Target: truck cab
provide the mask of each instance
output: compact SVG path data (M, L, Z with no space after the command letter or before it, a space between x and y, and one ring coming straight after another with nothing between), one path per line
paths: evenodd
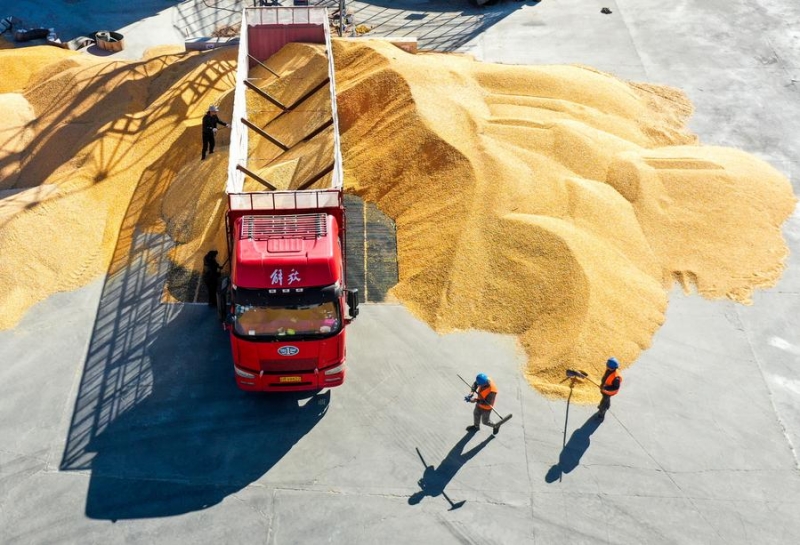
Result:
M338 386L344 382L346 372L345 327L358 315L358 291L345 289L344 234L344 209L340 190L229 194L228 235L231 276L222 281L220 294L225 326L230 332L235 379L241 389L255 391L291 391L317 389Z

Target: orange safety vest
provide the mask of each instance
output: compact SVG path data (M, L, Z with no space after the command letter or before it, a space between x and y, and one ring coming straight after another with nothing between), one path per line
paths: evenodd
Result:
M485 410L491 410L492 406L485 402L486 398L489 394L493 392L497 394L498 390L494 382L490 378L488 386L479 387L478 391L476 393L480 401L476 402L479 408ZM496 402L496 395L495 400Z
M603 384L601 391L605 394L609 396L613 396L617 394L621 386L622 378L615 369L606 379ZM615 379L619 378L619 385L617 389L611 390L607 389L612 386Z

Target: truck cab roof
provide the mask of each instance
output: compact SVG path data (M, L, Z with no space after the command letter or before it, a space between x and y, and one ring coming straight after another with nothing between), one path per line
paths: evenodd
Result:
M342 280L341 249L339 242L339 227L335 217L325 213L304 214L246 215L236 218L234 228L234 260L232 264L233 283L237 286L253 289L283 288L288 289L330 285Z

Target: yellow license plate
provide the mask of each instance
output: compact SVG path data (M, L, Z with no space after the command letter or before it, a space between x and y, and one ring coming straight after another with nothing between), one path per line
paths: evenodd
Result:
M285 383L301 382L301 377L297 376L286 376L284 377L280 377L278 382Z

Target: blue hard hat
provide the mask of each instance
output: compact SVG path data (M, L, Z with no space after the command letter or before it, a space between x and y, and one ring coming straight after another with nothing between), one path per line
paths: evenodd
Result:
M485 373L481 373L476 376L476 383L479 385L485 385L489 383L489 378Z
M613 357L612 357L607 360L607 367L610 369L617 369L619 366L619 362Z

